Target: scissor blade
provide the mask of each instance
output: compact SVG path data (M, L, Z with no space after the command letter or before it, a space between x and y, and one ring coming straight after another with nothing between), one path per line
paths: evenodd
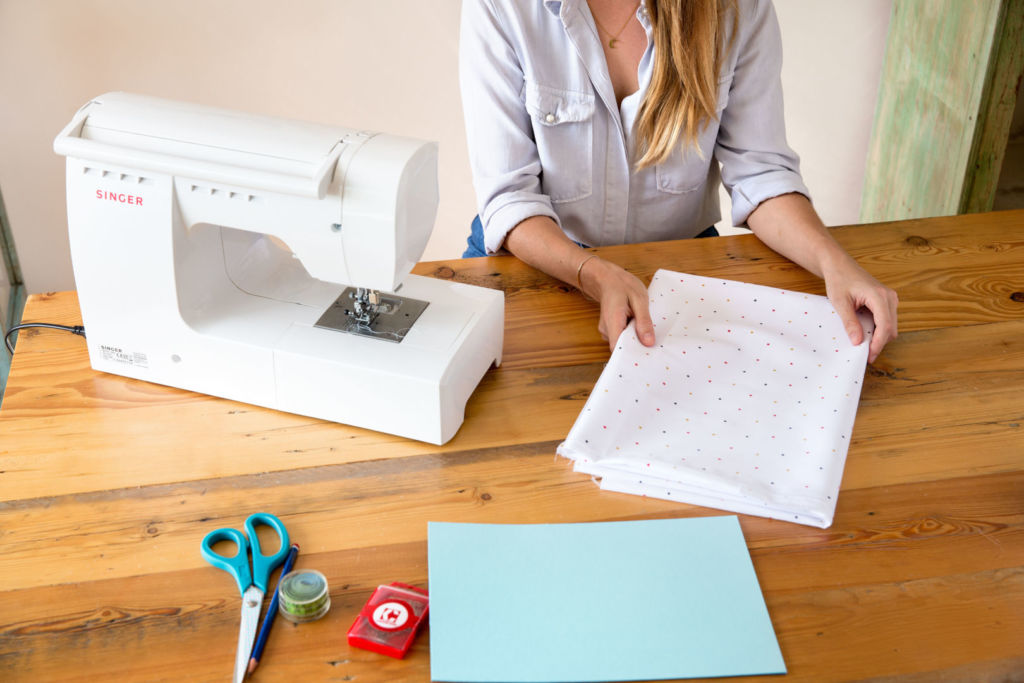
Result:
M233 681L237 683L241 683L245 676L254 642L264 595L263 590L251 585L243 594L239 635Z

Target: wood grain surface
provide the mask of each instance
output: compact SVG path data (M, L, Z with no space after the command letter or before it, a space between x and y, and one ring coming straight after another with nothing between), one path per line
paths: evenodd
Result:
M506 334L502 366L489 372L468 404L465 424L452 441L440 447L92 371L81 338L55 331L22 331L0 414L0 680L222 681L231 676L240 602L232 580L200 559L199 541L213 527L238 525L256 509L276 513L302 548L297 565L322 571L330 582L332 607L325 619L298 627L279 619L254 681L429 681L429 627L402 661L347 647L345 632L376 585L397 580L427 587L427 521L554 523L716 515L716 510L602 491L553 452L574 421L609 354L596 329L596 304L509 256L419 264L417 273L505 290ZM788 668L787 681L1024 681L1024 212L1005 212L840 228L833 233L866 268L900 293L900 335L867 371L834 524L825 530L747 516L740 520ZM660 267L823 294L821 282L747 236L603 248L597 251L647 279ZM73 324L81 321L75 294L66 292L31 296L24 319Z

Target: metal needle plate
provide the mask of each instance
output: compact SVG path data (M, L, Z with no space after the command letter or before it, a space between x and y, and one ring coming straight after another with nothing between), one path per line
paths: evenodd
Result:
M416 321L429 304L429 302L387 294L379 295L382 310L369 325L362 324L352 318L346 311L353 308L356 288L348 287L322 315L315 324L316 327L381 339L397 343L401 342Z

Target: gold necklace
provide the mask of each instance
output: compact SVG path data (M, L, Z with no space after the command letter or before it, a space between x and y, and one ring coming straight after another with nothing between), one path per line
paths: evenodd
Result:
M616 43L620 42L618 38L635 16L636 12L639 7L640 3L639 1L630 13L626 21L618 31L614 34L606 29L598 20L596 15L592 10L591 13L598 28L610 37L608 43L608 47L612 49L616 48Z

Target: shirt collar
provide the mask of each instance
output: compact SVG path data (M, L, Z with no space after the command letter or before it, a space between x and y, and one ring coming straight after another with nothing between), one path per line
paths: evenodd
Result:
M569 6L567 9L571 9L571 5L575 5L578 0L543 0L543 3L546 9L552 14L556 16L560 16L563 3Z
M544 7L552 14L556 16L562 16L563 6L566 14L572 11L578 5L581 0L543 0ZM645 0L640 0L637 15L643 27L649 31L650 27L650 21Z
M650 18L647 7L647 4L645 0L640 0L638 11L637 13L638 19L645 30L649 32L651 27L650 24Z

